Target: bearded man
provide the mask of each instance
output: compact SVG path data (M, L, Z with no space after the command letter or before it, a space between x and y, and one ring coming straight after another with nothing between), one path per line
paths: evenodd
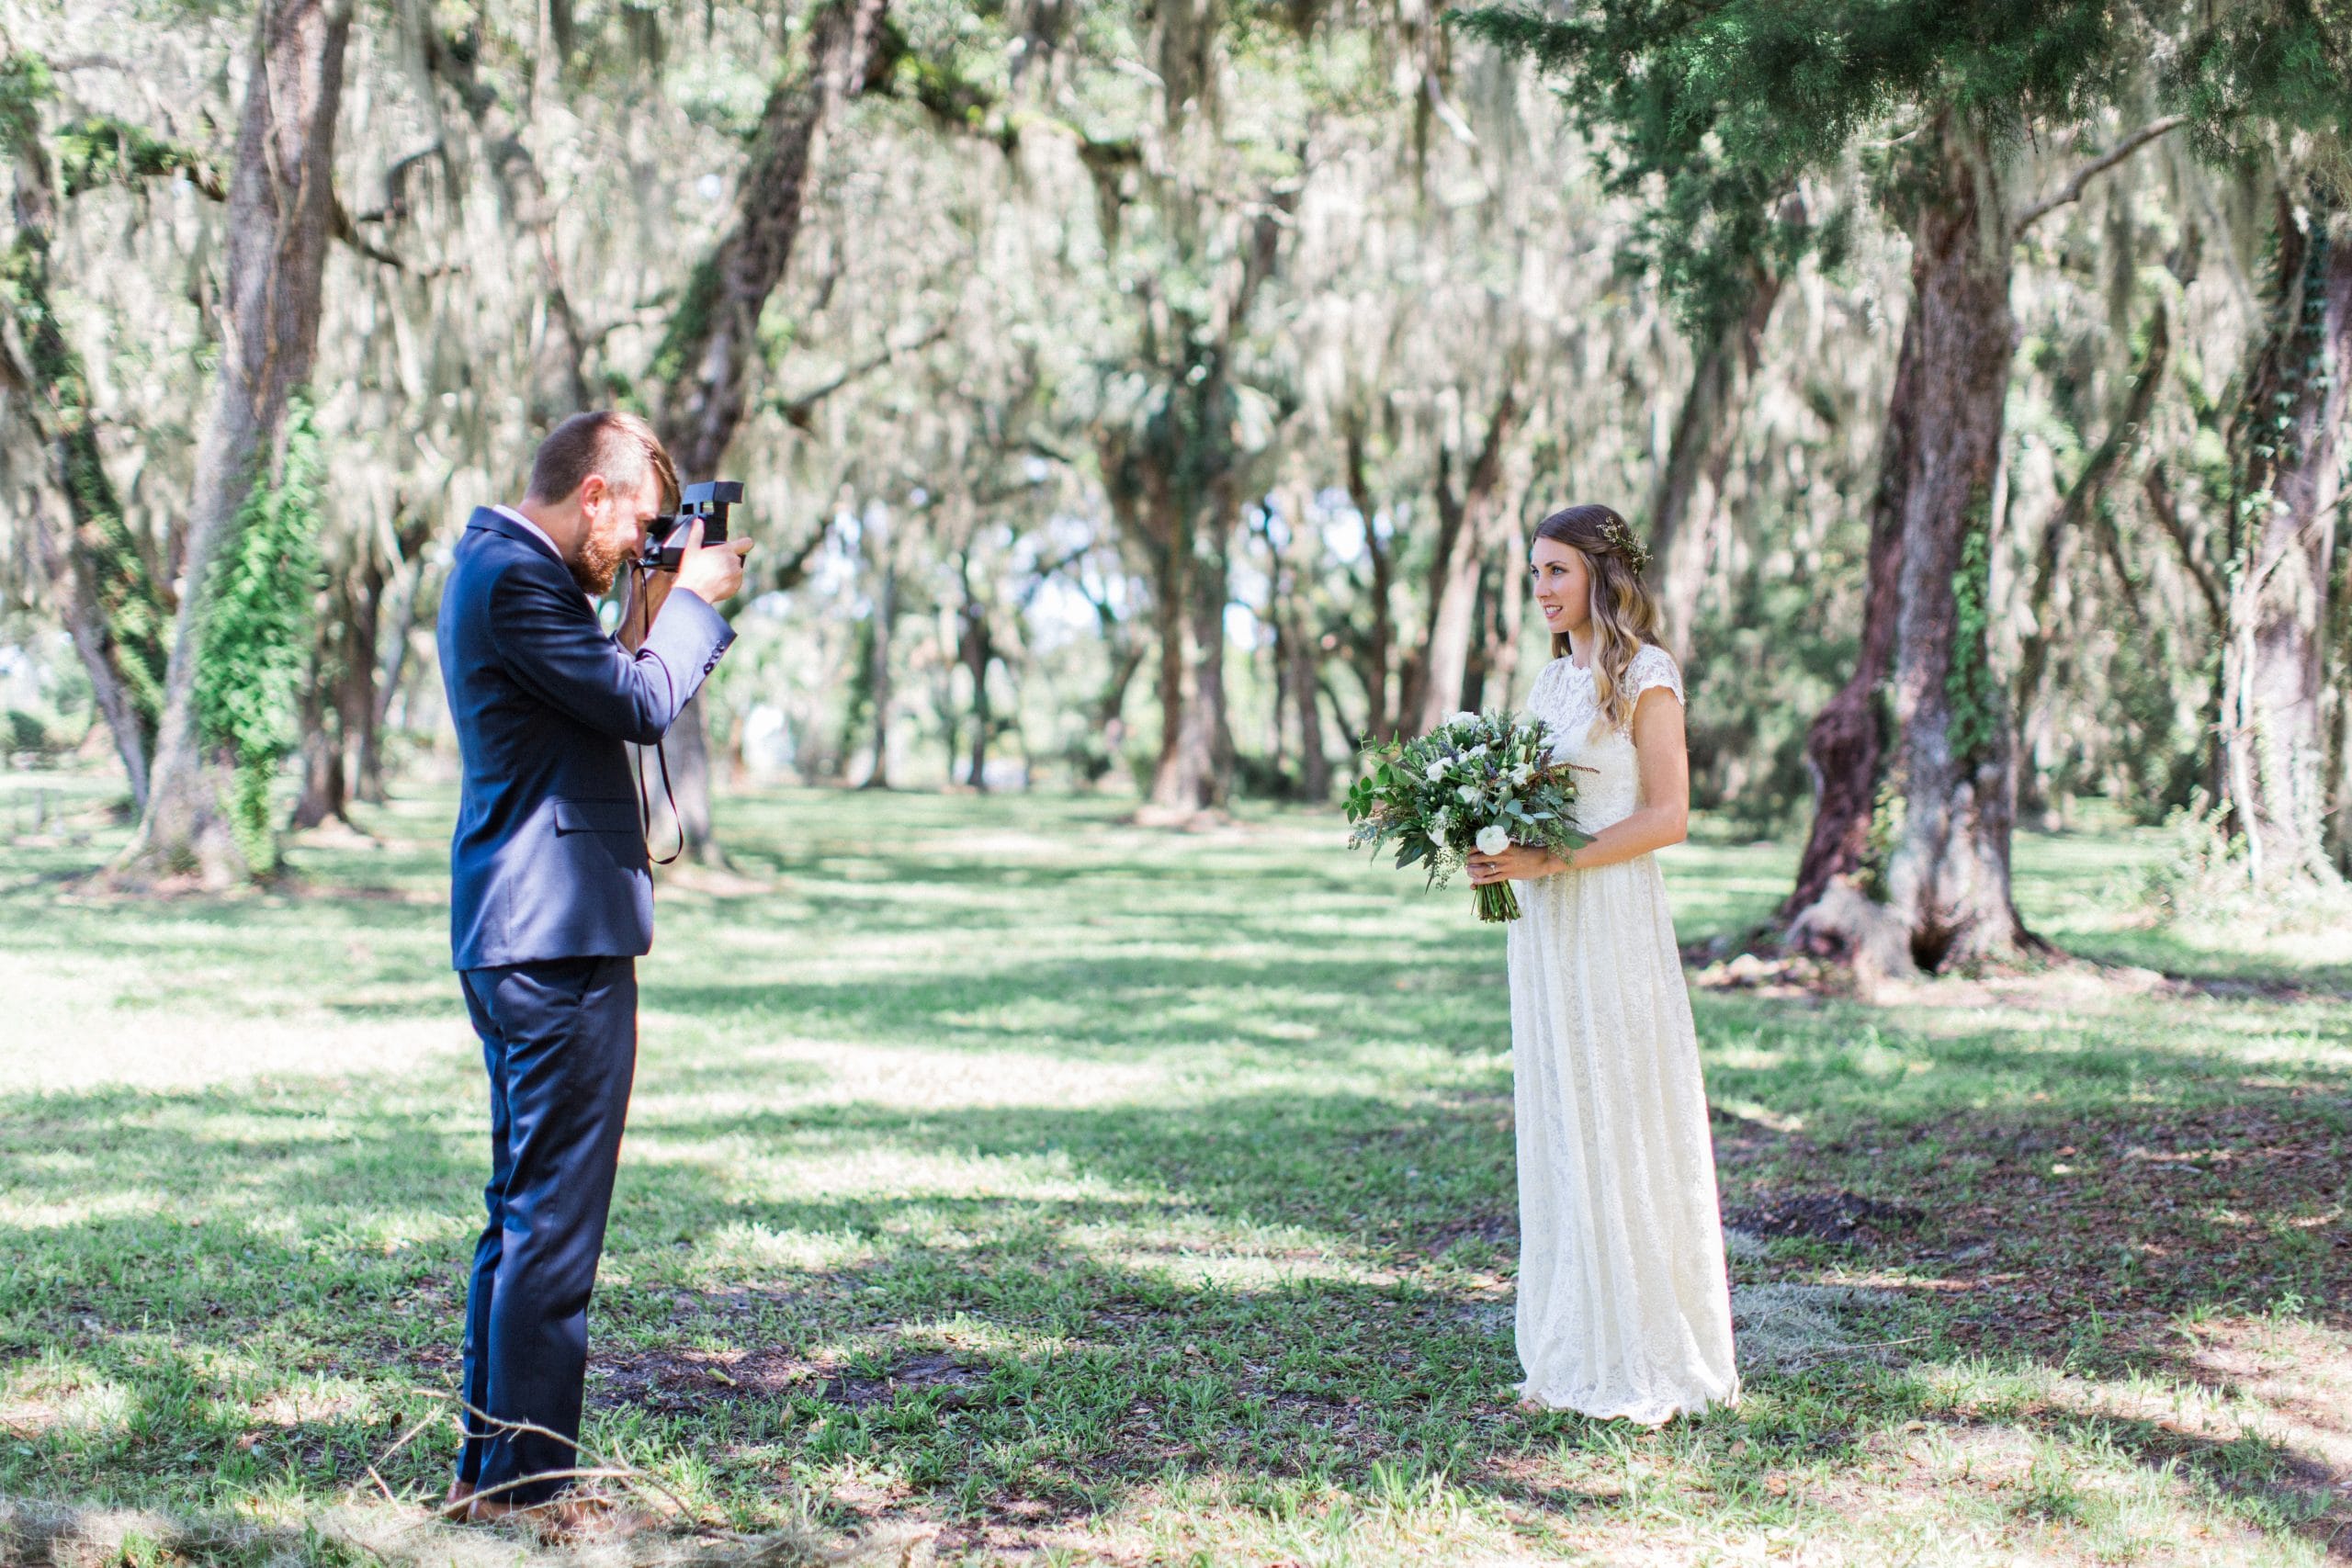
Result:
M456 551L436 624L441 669L464 766L452 855L452 954L490 1077L492 1174L469 1283L463 1337L464 1435L449 1504L452 1515L483 1520L525 1511L559 1530L594 1528L590 1507L564 1495L575 1469L586 1359L586 1313L601 1250L636 1059L636 958L650 949L653 899L637 791L624 743L657 744L732 640L716 604L740 591L748 541L706 547L694 522L677 573L654 577L627 620L647 622L642 636L617 639L604 629L594 604L643 547L650 523L678 502L675 469L651 428L637 417L605 411L569 418L538 448L522 504L475 510Z

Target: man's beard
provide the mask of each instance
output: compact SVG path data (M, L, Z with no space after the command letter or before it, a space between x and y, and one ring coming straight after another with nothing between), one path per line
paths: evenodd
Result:
M604 538L592 535L582 539L576 558L565 562L576 583L592 598L600 598L610 590L618 571L629 555L626 541Z

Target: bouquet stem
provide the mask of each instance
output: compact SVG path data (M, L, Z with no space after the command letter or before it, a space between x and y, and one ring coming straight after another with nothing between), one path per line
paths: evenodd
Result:
M1489 922L1516 920L1521 917L1521 906L1510 883L1506 881L1478 886L1475 890L1476 910L1480 920Z

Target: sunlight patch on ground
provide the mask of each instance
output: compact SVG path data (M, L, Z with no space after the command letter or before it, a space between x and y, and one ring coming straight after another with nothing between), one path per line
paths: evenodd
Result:
M677 1054L668 1042L647 1049L639 1089L632 1099L632 1125L651 1126L679 1117L780 1112L788 1109L866 1103L899 1107L1073 1107L1103 1105L1148 1092L1169 1082L1168 1067L1149 1063L1105 1062L1074 1073L1068 1058L1010 1048L984 1055L910 1045L879 1048L868 1043L812 1038L794 1038L695 1053L695 1089L671 1088L664 1068ZM667 1032L674 1021L656 1015L648 1022ZM705 1087L714 1077L722 1087Z
M750 1196L776 1200L797 1198L832 1201L878 1197L918 1204L933 1200L1023 1200L1035 1202L1107 1203L1163 1201L1158 1194L1080 1174L1066 1154L1056 1151L998 1156L933 1151L875 1143L842 1148L814 1141L784 1151L767 1148L746 1137L687 1138L632 1133L624 1156L628 1165L699 1167L722 1177L722 1187Z
M20 990L0 968L0 987L15 996L8 1028L40 1047L0 1053L0 1093L49 1092L117 1086L169 1090L237 1084L271 1077L336 1077L355 1071L389 1074L423 1070L447 1061L471 1057L479 1049L454 999L447 1018L400 1020L339 1018L305 1007L290 1017L251 1017L180 1008L99 1006L86 997L43 987Z
M690 1270L712 1269L729 1277L759 1277L774 1271L808 1273L848 1269L868 1263L879 1254L872 1240L851 1233L776 1230L752 1223L727 1225L695 1242L688 1264Z
M51 1434L75 1434L85 1438L111 1429L120 1430L130 1419L136 1401L126 1384L99 1376L85 1368L62 1361L13 1369L0 1383L0 1425L19 1438Z

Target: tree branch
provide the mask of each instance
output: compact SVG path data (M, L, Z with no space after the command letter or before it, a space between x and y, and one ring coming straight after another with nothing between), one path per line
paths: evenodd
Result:
M2188 116L2177 114L2159 118L2130 134L2105 153L2080 167L2058 190L2021 210L2012 221L2012 235L2019 235L2051 211L2079 199L2089 181L2131 157L2139 149L2188 121Z
M886 344L883 350L862 363L846 367L826 380L798 395L788 398L771 393L766 405L796 427L805 432L819 402L854 381L885 367L904 355L917 353L946 338L953 325L952 321L937 326L918 340L897 345Z

